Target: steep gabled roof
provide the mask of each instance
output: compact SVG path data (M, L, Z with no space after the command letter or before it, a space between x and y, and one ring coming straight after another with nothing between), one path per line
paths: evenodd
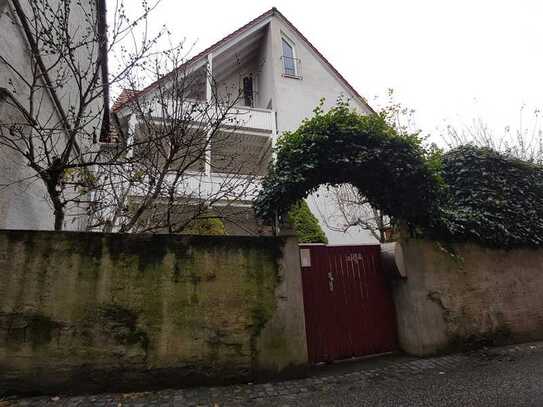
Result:
M203 51L196 55L177 69L181 69L194 64L206 58L208 54L212 53L230 41L243 34L267 19L271 19L274 15L280 17L289 28L300 37L321 60L356 97L373 112L373 110L366 100L354 88L299 30L276 8L274 7L267 11L240 28L220 40ZM132 90L129 97L124 90L116 101L112 109L115 113L135 98L143 95L158 87L160 83L167 80L175 71L174 71L156 81L139 92ZM123 95L125 100L119 100Z

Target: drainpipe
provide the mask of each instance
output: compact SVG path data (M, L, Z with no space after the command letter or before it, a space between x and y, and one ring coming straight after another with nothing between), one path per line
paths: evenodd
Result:
M97 0L97 24L99 43L99 58L98 62L101 64L101 71L103 94L103 116L101 130L99 140L101 141L109 138L110 128L110 108L109 93L108 50L107 30L106 9L106 5L105 0Z

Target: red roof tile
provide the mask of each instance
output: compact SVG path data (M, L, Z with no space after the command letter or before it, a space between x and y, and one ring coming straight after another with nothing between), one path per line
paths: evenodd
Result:
M128 102L141 93L140 91L129 89L123 89L121 93L117 98L114 103L111 110L114 112L116 112Z

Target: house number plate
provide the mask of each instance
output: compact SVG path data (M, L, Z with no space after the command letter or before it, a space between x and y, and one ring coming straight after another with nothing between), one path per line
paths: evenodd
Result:
M304 267L311 267L311 259L310 250L308 249L301 249L300 252L301 262L301 266Z

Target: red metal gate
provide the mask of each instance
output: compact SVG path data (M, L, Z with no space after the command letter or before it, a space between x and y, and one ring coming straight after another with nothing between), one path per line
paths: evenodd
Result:
M395 310L390 287L382 271L379 245L364 246L346 246L300 245L301 255L303 290L309 358L310 362L330 361L372 354L388 352L396 349L397 341Z

